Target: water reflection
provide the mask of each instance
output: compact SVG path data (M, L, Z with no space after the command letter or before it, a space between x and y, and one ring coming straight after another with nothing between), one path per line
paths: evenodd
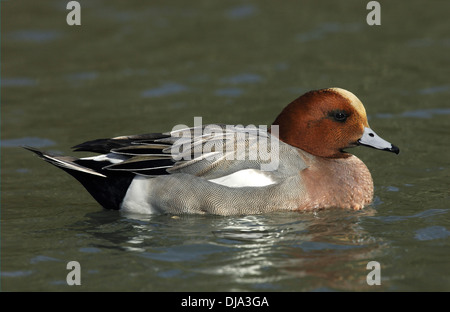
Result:
M144 91L141 93L142 97L146 98L159 97L175 94L189 90L187 89L189 88L181 84L177 83L170 82L170 83L163 84L162 86L156 88L148 89Z
M331 34L340 33L353 33L362 30L362 25L358 23L333 23L327 22L329 23L324 23L320 25L315 28L304 33L298 35L297 38L300 42L307 42L315 40L321 40Z
M255 14L257 11L256 7L253 5L240 5L242 6L237 6L228 10L226 13L226 16L231 19L241 19L249 17Z
M262 82L263 78L259 75L250 73L243 73L234 76L222 78L220 82L227 83L235 84L248 83L257 83Z
M361 217L374 214L374 210L367 210L363 214L345 213L341 216L342 211L297 214L263 216L253 216L231 220L219 230L214 231L215 236L220 239L217 243L235 246L237 250L227 261L223 261L205 270L210 274L231 276L238 282L244 284L263 284L265 289L277 290L277 283L305 283L304 290L311 290L322 285L326 285L331 289L359 289L364 286L366 273L365 268L366 262L361 262L359 267L351 266L347 270L333 269L357 261L373 257L378 248L378 242L358 224ZM344 277L350 281L347 286L341 283ZM315 284L310 282L315 280Z
M443 85L441 86L435 86L427 88L421 89L418 92L421 94L426 95L433 94L450 91L450 86L448 85Z
M226 88L222 89L219 89L215 91L215 95L220 96L237 97L243 94L244 91L242 89L236 88Z
M449 47L450 45L450 39L446 38L442 39L436 39L427 37L425 38L419 38L408 40L406 44L409 46L417 48L422 46L422 48L435 46L436 47Z
M446 227L442 226L431 226L416 230L415 240L416 239L420 241L439 239L443 239L446 238L450 236L450 232Z
M34 79L25 77L9 78L2 77L1 82L1 87L25 87L36 86L38 82Z
M79 73L75 73L69 74L66 76L68 80L73 82L76 81L94 80L95 79L98 77L98 73L96 72L77 72Z
M443 115L447 115L450 114L450 109L448 108L431 108L427 109L423 109L406 111L400 114L382 113L378 113L372 116L367 116L370 121L373 117L381 119L397 119L402 117L411 118L429 119L435 116Z
M44 43L58 39L62 37L62 32L54 30L21 30L17 31L13 31L6 34L6 38L9 40L16 41L29 42Z
M236 288L276 290L284 283L305 283L304 290L313 290L324 285L330 289L359 289L366 286L365 277L367 273L365 265L377 255L382 242L368 233L360 223L363 218L374 215L375 210L370 208L361 212L325 211L302 213L290 213L236 217L194 216L155 216L118 213L112 215L104 211L98 213L90 214L88 223L82 227L97 239L84 249L95 249L112 248L132 253L148 261L156 261L157 265L163 268L161 272L172 272L176 270L176 276L206 276L228 280L235 284ZM158 278L174 278L173 274L158 274Z
M52 146L56 144L55 142L49 139L44 138L32 137L22 137L24 138L9 139L5 139L1 140L1 147L20 147L25 145L39 148Z

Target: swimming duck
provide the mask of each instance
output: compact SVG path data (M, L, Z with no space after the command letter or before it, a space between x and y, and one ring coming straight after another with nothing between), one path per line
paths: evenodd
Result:
M371 203L374 191L372 176L367 167L360 159L345 150L357 146L366 146L399 154L399 148L379 137L369 126L364 106L354 94L341 88L329 88L308 92L296 99L283 109L269 129L250 127L232 127L228 125L203 125L189 128L181 127L166 133L154 133L93 140L74 146L74 151L86 151L100 154L91 157L77 158L66 156L55 156L31 147L23 147L75 177L104 208L147 214L205 214L228 215L258 214L276 211L292 211L334 208L332 207L358 210Z

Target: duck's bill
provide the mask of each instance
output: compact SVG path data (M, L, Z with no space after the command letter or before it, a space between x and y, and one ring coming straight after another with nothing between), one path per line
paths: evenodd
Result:
M357 141L358 145L361 145L370 147L395 153L399 155L399 148L396 146L378 136L372 129L365 127L364 132L361 138Z

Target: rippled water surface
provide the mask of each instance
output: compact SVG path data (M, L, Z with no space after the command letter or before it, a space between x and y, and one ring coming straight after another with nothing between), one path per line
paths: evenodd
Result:
M67 1L1 1L1 290L8 291L313 291L347 290L354 291L450 291L449 135L450 131L450 43L448 15L450 3L446 1L381 2L381 26L367 26L365 1L300 1L286 3L255 1L81 1L81 26L67 26ZM70 146L92 139L139 133L167 131L177 124L193 124L195 116L201 116L204 123L269 125L285 105L306 91L333 86L343 87L354 92L365 104L371 127L384 138L400 147L400 155L360 147L352 150L371 170L375 185L375 203L360 212L338 210L228 217L206 216L143 216L103 210L74 179L19 148L23 145L35 146L55 153L70 153ZM66 264L73 260L81 264L81 286L68 286ZM366 281L369 261L379 261L381 269L381 286L369 286Z

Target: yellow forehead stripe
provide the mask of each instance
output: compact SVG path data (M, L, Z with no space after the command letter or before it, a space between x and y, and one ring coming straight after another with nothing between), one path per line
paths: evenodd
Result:
M349 100L350 103L358 113L362 117L367 120L367 117L365 108L361 101L352 93L344 89L340 88L331 88L328 90L331 90L339 94L343 97Z

